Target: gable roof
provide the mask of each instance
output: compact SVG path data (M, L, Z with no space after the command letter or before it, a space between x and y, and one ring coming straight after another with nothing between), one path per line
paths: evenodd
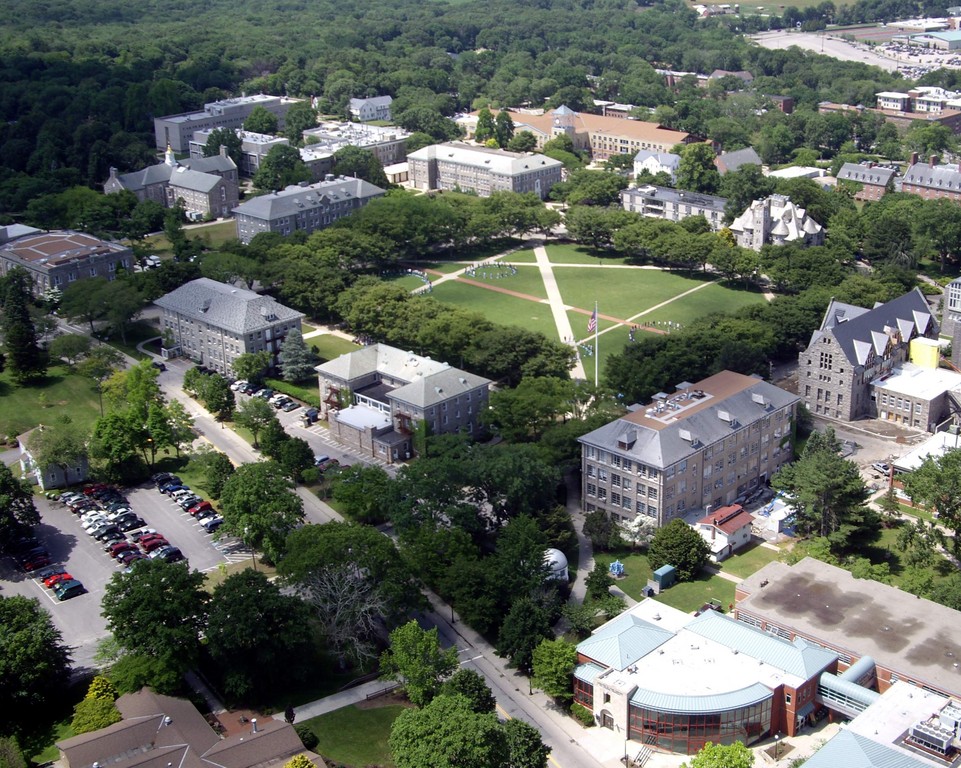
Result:
M291 185L281 191L255 197L241 204L233 210L234 214L267 221L296 214L306 210L324 208L344 202L361 205L370 199L384 195L386 191L361 179L343 177L330 181L324 181L307 185Z
M911 165L905 173L903 179L903 184L920 186L925 188L951 190L961 193L961 172L957 164L947 165L940 164L932 166L920 162Z
M676 170L678 167L681 159L679 155L671 153L665 153L646 150L639 150L634 159L635 164L642 163L649 159L654 159L659 165Z
M591 659L605 667L622 670L641 659L669 640L674 637L674 633L654 625L631 613L625 613L607 624L577 646L578 653Z
M752 525L755 518L739 504L735 504L719 508L698 521L698 525L707 525L712 526L730 536L745 527Z
M282 305L273 298L206 278L191 281L158 299L153 303L164 309L235 334L245 334L267 328L283 322L295 322L304 317L302 313Z
M350 109L360 109L361 107L369 105L375 107L390 106L393 100L391 96L387 95L385 96L381 96L365 98L351 98L349 103Z
M753 147L747 147L739 150L723 153L716 158L715 163L719 171L722 175L729 172L737 171L741 166L751 164L762 166L762 161L758 154Z
M216 174L204 173L181 166L174 169L170 176L169 185L174 188L180 188L199 192L208 193L214 189L223 182L222 178Z
M272 719L265 719L257 725L257 731L238 734L218 742L202 754L205 763L220 768L250 768L288 759L293 756L304 752L304 746L295 730L287 723Z
M875 165L871 166L849 162L843 164L837 175L838 180L850 181L873 186L887 186L895 174L895 169Z

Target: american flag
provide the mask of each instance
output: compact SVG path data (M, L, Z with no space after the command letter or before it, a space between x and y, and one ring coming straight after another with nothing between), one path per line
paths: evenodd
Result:
M597 327L597 312L596 307L591 316L587 326L588 332L594 332Z

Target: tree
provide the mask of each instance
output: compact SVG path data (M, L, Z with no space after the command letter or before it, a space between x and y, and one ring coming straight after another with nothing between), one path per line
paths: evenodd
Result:
M55 337L50 343L48 348L52 357L66 359L69 365L73 366L77 361L77 359L88 353L91 347L91 341L88 336L77 334L66 334Z
M314 354L307 347L299 328L293 328L284 339L279 355L279 363L282 376L285 381L294 383L317 377L314 371L316 360Z
M334 164L332 171L335 175L357 177L383 189L390 185L380 161L372 151L356 146L347 146L334 152L333 160Z
M483 423L509 442L537 441L548 427L557 422L569 409L569 403L573 394L573 382L551 377L529 377L523 379L514 389L505 389L492 393L488 409L480 413Z
M263 552L266 559L273 563L277 563L285 550L286 537L303 519L303 502L293 490L293 486L278 464L268 461L241 465L224 485L221 496L222 514L224 518L224 529L240 538L248 545Z
M199 396L205 407L210 413L214 415L217 421L222 422L229 420L233 414L236 402L235 393L230 388L229 382L224 377L216 374L206 376Z
M235 470L234 466L227 455L218 451L210 451L205 454L194 458L202 464L204 475L203 486L213 499L219 499L224 485Z
M0 767L5 768L27 768L27 763L23 754L15 737L11 736L7 737L0 737Z
M754 764L754 753L741 742L736 742L730 745L717 745L709 743L702 747L690 762L690 768L751 768ZM684 763L681 768L688 768L688 763Z
M800 458L777 473L772 480L772 487L790 494L789 502L796 512L796 529L803 535L826 537L835 553L854 550L875 540L880 534L880 521L876 512L865 504L868 494L856 464L840 457L840 444L831 428L822 433L816 432L811 435Z
M248 116L244 121L243 126L245 131L262 134L276 135L278 131L278 119L275 115L262 106L256 105Z
M37 721L44 722L43 711L59 698L68 682L70 654L52 620L36 599L19 596L0 596L0 624L3 628L0 638L0 684L4 693L5 732L35 726Z
M20 267L14 267L8 271L0 283L0 304L2 308L0 315L0 333L3 337L5 364L17 383L21 384L46 373L46 361L45 356L39 345L35 327L30 312L32 280L26 270Z
M526 674L530 674L534 650L542 640L550 636L550 618L546 610L536 601L528 597L520 597L514 601L502 624L498 637L497 648L498 654L510 658L510 665L520 670Z
M506 736L509 755L507 768L547 768L551 748L543 742L539 731L527 722L516 718L511 718L502 723L502 728Z
M439 691L443 682L457 669L457 648L442 650L439 643L437 627L425 631L414 620L390 632L390 647L381 655L381 678L396 680L400 683L411 702L420 707L427 706Z
M664 565L669 564L675 567L679 581L689 581L694 579L707 562L710 550L708 545L698 532L678 517L666 525L661 527L654 536L648 551L648 559L652 570L656 570Z
M386 521L389 516L390 493L392 480L385 470L380 467L356 464L336 474L333 481L333 498L344 506L344 514L357 522L375 525Z
M712 194L716 192L720 184L720 176L714 164L715 154L710 144L700 142L683 145L676 153L680 155L680 160L676 176L676 188L698 192Z
M536 137L529 131L525 130L518 133L515 133L506 146L509 151L521 152L530 152L535 150L537 145Z
M179 456L184 446L190 444L195 439L194 426L194 419L179 400L173 399L165 404L166 418L170 431L170 441ZM212 491L208 485L208 491Z
M310 100L302 100L292 105L285 115L285 125L284 134L294 145L301 146L303 139L302 135L305 130L317 126L317 111L311 105Z
M51 466L55 466L64 471L70 467L77 467L87 459L87 445L89 434L82 428L71 421L69 416L65 414L49 425L41 425L31 433L28 439L28 447L37 466L44 471Z
M71 727L76 735L87 733L101 729L118 722L123 718L112 699L92 698L85 698L74 707L73 717Z
M572 699L572 675L577 662L576 646L562 638L545 639L534 648L532 664L532 685L541 689L552 698L566 701Z
M299 598L283 594L279 586L267 578L266 574L248 569L231 575L215 588L209 607L205 636L209 652L223 674L225 690L229 695L242 698L267 691L271 686L282 685L284 680L293 680L303 672L305 661L310 658L312 635L307 607Z
M485 107L478 111L477 123L474 134L474 139L478 144L483 144L488 140L495 137L496 127L494 118L489 108Z
M460 696L441 695L422 708L404 710L392 725L388 742L395 765L399 768L460 768L467 766L474 768L503 768L510 765L510 749L507 742L507 736L494 713L478 714L473 712L468 701Z
M460 668L441 686L440 695L461 695L469 701L471 709L476 713L494 713L496 706L496 700L490 688L480 674L469 668Z
M514 123L509 113L505 110L500 110L495 118L494 137L497 143L500 148L505 148L514 136Z
M604 510L596 510L587 514L584 521L583 532L590 540L595 550L603 552L618 547L623 543L618 528Z
M101 417L104 413L103 406L103 399L104 383L124 364L124 359L121 353L114 348L106 345L102 345L93 349L78 365L77 372L81 375L94 381L97 388Z
M606 597L609 593L609 588L614 585L614 580L610 573L608 568L601 562L597 562L594 567L588 575L585 582L586 586L586 593L589 598L593 600L598 600Z
M61 313L71 321L82 321L88 323L91 335L95 334L95 322L103 320L106 316L108 306L105 300L111 283L104 277L92 277L70 283L64 291L61 303Z
M953 552L957 557L961 551L961 451L949 451L939 458L927 457L917 469L903 477L904 490L914 502L929 508L935 513L939 523L953 532L951 543Z
M234 421L240 426L249 430L253 437L253 448L259 448L259 437L262 431L269 425L277 421L276 413L270 404L266 399L259 397L251 397L241 403L234 417Z
M6 464L0 463L0 548L4 548L18 538L40 523L40 515L34 503L30 483L14 476L11 470Z
M296 755L284 764L284 768L314 768L314 764L304 753L299 755Z
M200 648L200 634L204 626L209 595L204 589L205 574L182 567L172 567L161 560L146 560L136 564L129 573L116 572L106 586L101 606L108 627L121 647L130 653L156 657L167 669L184 671L197 661Z
M260 165L253 178L254 185L259 189L269 191L279 191L290 185L309 180L311 176L297 149L286 145L278 145L271 148L262 160Z
M231 365L233 372L238 378L254 383L260 383L268 371L271 366L271 358L269 353L265 351L251 353L244 353L235 358Z
M242 140L236 131L228 128L215 128L210 132L203 148L203 157L211 157L216 156L220 153L221 147L224 147L227 154L239 169L242 162Z
M288 437L288 439L281 441L275 450L265 452L280 465L286 476L297 482L302 482L305 471L313 468L315 454L309 443L301 437Z

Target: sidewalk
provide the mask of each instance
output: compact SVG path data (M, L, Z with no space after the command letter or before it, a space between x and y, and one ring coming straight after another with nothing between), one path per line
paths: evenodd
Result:
M559 337L569 344L573 344L574 332L567 312L568 308L564 303L546 250L543 243L534 247L534 254L548 298L548 302L552 313ZM586 380L587 378L581 358L578 353L575 365L571 373L572 378Z
M392 682L376 679L295 708L296 722L308 719L365 701L391 688ZM274 715L274 719L282 721L285 717L282 711Z

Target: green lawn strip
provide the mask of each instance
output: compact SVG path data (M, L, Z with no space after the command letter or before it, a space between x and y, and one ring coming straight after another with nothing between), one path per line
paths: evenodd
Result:
M28 386L19 386L12 381L9 371L0 373L0 437L15 437L42 423L51 423L61 415L68 414L74 423L85 429L92 429L100 414L98 395L93 381L74 373L65 365L52 365L45 376Z
M736 584L718 575L709 576L703 572L700 577L694 581L678 583L672 586L655 597L656 600L686 613L694 612L712 599L718 600L726 613L730 605L734 603Z
M590 247L571 244L550 244L545 247L551 264L586 264L590 265L605 264L625 264L626 260L622 257L615 255L614 251L596 250Z
M236 221L231 219L206 226L186 230L187 236L193 239L200 239L209 248L216 248L231 240L236 240L238 238Z
M214 589L226 580L231 575L253 568L266 574L272 580L276 575L276 568L264 563L258 555L254 558L249 558L239 562L228 563L224 562L220 563L214 568L205 572L205 579L204 589L212 593ZM309 701L313 699L305 699Z
M328 361L347 353L355 351L362 347L344 338L330 334L322 334L305 340L307 345L311 349L320 357L322 362Z
M301 333L306 334L317 330L317 328L310 324L305 321L302 321L301 326Z
M398 704L362 710L355 705L327 713L303 722L318 736L319 743L315 751L330 759L357 768L370 765L394 766L387 742L393 722L406 708Z
M464 274L463 279L482 283L498 289L504 289L535 296L541 299L547 299L547 292L540 274L539 270L526 268L518 269L516 274L507 273L503 267L497 266L479 268L474 276ZM494 275L502 275L495 278Z
M424 287L425 283L419 278L405 274L399 275L388 276L383 279L395 286L402 288L409 291Z
M547 303L536 302L477 287L458 281L453 281L437 286L431 295L439 301L461 307L482 315L493 323L514 325L545 334L550 339L555 340L559 338L550 308Z
M702 288L686 296L680 298L638 319L636 323L659 321L663 322L668 321L679 323L683 326L700 317L714 313L733 312L745 307L766 302L763 295L758 292L734 289L721 284L715 283Z
M931 512L924 508L920 507L915 507L905 504L899 504L899 509L903 514L922 519L928 522L935 522L936 518Z
M758 543L754 543L749 547L742 550L737 554L725 559L720 565L723 571L732 575L742 578L747 578L768 563L778 560L780 553Z
M532 248L524 248L520 250L503 257L502 261L515 264L532 264L536 263L536 257Z
M266 380L267 386L278 392L281 392L300 401L316 408L320 408L320 401L318 384L316 379L295 383L291 383L277 379L269 378Z
M56 742L70 738L76 735L72 727L72 716L52 725L50 736L51 740L42 751L30 758L30 762L34 765L42 765L60 760L60 751L56 744Z
M566 304L591 311L597 301L600 313L626 320L641 312L698 286L705 281L656 270L608 270L585 267L556 269L554 274L563 299Z

